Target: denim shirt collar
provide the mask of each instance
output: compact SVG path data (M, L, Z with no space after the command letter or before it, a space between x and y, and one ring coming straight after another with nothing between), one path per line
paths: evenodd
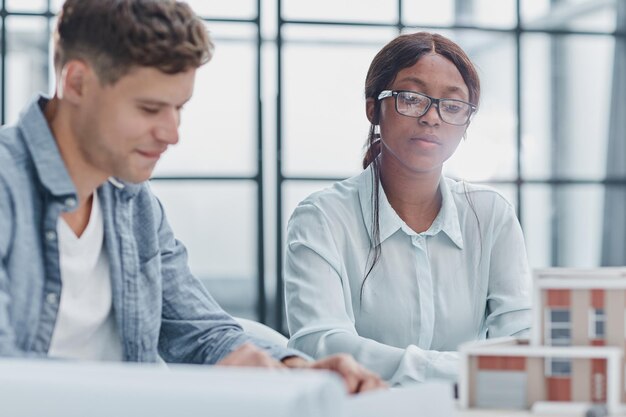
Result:
M121 191L122 195L127 196L125 197L131 198L138 194L142 187L141 183L132 183L121 180L115 177L109 177L107 181L117 189Z
M64 163L55 139L44 114L44 108L51 99L43 95L37 95L19 116L18 127L22 133L26 146L32 157L40 183L55 197L64 198L70 197L77 198L77 191ZM129 183L110 176L109 181L115 188L121 190L123 194L132 197L140 191L142 185Z
M18 127L22 133L26 147L32 156L39 182L55 197L71 196L76 197L77 192L62 159L56 142L44 114L44 108L50 99L40 94L27 106L20 116Z
M439 182L439 189L442 195L442 206L438 214L428 230L419 234L425 236L433 236L443 231L459 249L463 249L463 242L457 208L446 178L442 176ZM399 216L390 204L382 186L379 181L379 234L380 244L400 229L408 235L418 235ZM371 241L374 242L373 231L373 205L372 200L374 176L372 165L369 165L359 177L358 182L358 191L363 218Z

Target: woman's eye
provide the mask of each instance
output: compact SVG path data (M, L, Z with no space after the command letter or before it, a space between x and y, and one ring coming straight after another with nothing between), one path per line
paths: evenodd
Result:
M420 104L422 102L422 98L417 96L406 96L403 98L405 103L412 105Z
M456 113L460 111L461 110L461 106L457 105L446 105L445 107L445 111L451 113Z

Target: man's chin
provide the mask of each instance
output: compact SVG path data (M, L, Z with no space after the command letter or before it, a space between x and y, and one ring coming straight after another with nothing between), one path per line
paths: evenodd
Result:
M148 180L152 177L153 169L149 171L140 172L134 173L130 173L126 172L119 175L115 175L113 176L127 183L136 184L142 183Z

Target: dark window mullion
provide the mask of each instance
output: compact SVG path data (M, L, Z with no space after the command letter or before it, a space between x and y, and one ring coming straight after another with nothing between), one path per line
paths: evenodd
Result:
M277 28L276 43L277 65L277 84L276 107L276 216L276 278L275 315L275 328L281 332L286 333L283 324L283 312L284 308L283 295L283 263L282 245L283 235L282 226L283 222L282 191L282 187L284 181L282 163L283 158L282 151L282 79L283 27L285 23L283 19L282 8L282 0L277 0Z
M522 224L523 218L523 198L522 187L523 181L521 149L522 149L522 120L523 115L521 94L523 90L521 69L522 65L521 40L522 33L521 28L521 0L516 0L516 15L515 38L515 48L516 94L516 105L517 120L516 127L516 169L517 181L516 185L517 205L517 214L520 224Z
M0 95L0 104L1 108L0 117L0 124L3 125L6 123L6 72L7 44L6 37L7 33L6 28L6 20L7 14L5 0L2 0L2 6L0 10L1 21L0 36L0 54L1 52L0 85L2 91Z
M265 287L265 260L264 241L265 237L264 216L264 186L263 163L263 117L261 96L261 92L262 44L261 19L261 0L256 0L257 12L255 22L257 31L256 36L256 94L257 116L257 173L256 177L257 187L257 246L256 250L257 262L257 318L262 324L267 322L267 303Z

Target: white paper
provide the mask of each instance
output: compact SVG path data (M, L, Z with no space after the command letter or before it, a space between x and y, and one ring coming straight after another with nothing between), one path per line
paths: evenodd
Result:
M383 416L404 417L451 417L457 413L453 396L453 384L446 382L428 382L406 387L360 394L347 400L347 417L379 417Z
M16 360L0 360L0 417L228 417L343 417L346 398L344 383L336 376L322 371L295 371L285 372L255 369L202 366L171 366L168 370L161 367L136 364Z

